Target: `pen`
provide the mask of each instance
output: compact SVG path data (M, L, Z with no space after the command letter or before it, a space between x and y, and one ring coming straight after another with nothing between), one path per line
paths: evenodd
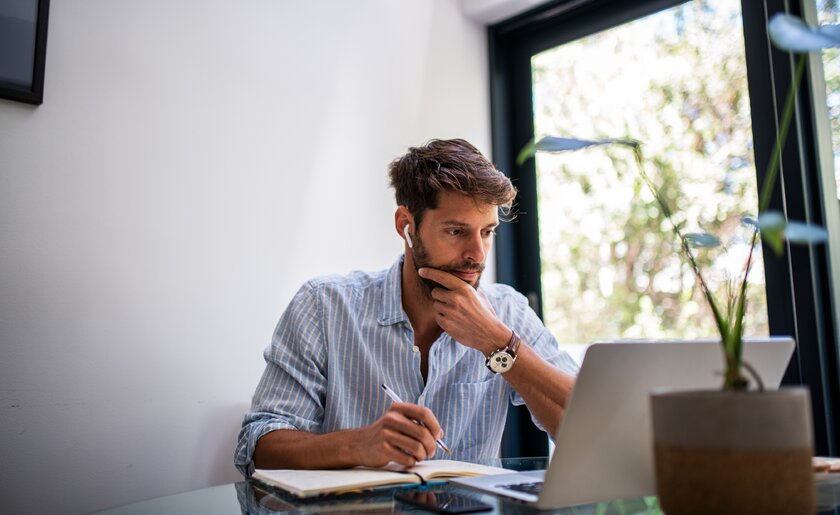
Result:
M381 387L392 401L401 403L403 402L397 394L393 390L383 383ZM442 439L437 439L436 444L444 451L451 456L452 452L444 442ZM415 420L412 421L424 427L426 426L422 422Z

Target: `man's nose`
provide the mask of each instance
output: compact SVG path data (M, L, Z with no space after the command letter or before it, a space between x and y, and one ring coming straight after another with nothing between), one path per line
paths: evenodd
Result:
M471 262L482 263L485 261L486 254L485 247L485 243L480 232L476 232L468 241L464 254L464 259Z

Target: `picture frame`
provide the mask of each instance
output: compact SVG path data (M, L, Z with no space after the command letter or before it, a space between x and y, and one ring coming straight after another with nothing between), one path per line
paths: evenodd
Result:
M44 76L48 26L49 0L0 0L0 98L38 105L43 103Z

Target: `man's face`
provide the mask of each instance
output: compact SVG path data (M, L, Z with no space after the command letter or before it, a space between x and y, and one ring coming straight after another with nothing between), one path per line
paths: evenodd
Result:
M481 275L485 267L485 261L491 247L496 228L499 224L497 206L478 202L471 198L455 192L443 192L438 195L438 208L427 210L424 214L419 229L414 231L412 257L416 269L427 267L439 269L452 274L476 288L478 287ZM418 277L429 293L440 284Z

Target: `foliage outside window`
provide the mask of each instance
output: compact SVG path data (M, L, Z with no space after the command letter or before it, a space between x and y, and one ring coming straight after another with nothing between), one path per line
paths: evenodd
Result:
M757 197L740 3L733 0L695 1L544 52L532 58L536 134L592 138L626 136L643 142L646 157L657 165L659 185L670 194L668 204L679 207L678 220L686 222L686 231L729 235L731 246L701 254L698 260L716 286L727 287L726 276L738 276L749 248L741 217L756 210ZM716 337L715 325L691 270L680 260L676 242L660 216L655 203L623 149L601 149L562 156L538 153L537 162L544 313L548 327L565 342L588 342L596 339L647 337ZM745 334L768 334L763 266L758 253L751 278Z
M827 105L830 124L834 161L834 170L837 188L837 196L840 200L840 58L840 48L827 48L822 50L822 57L826 87ZM817 5L818 20L819 24L840 24L840 3L836 0L818 0Z

